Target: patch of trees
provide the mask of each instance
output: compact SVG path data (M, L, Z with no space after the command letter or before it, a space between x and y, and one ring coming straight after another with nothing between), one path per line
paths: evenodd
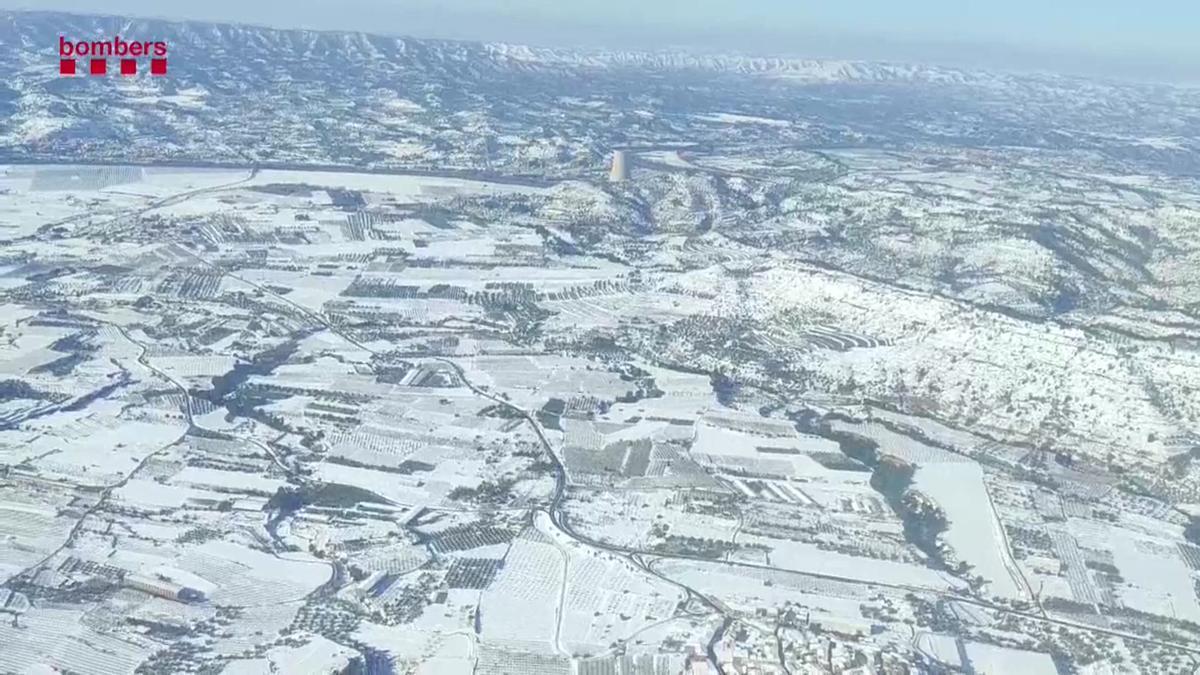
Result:
M476 487L459 486L450 491L449 498L460 501L467 501L484 504L505 504L511 500L511 489L516 481L511 478L501 478L494 481L486 480Z
M50 395L33 387L23 380L13 379L0 381L0 401L4 401L16 399L48 400Z
M711 559L721 559L729 552L736 549L737 545L727 541L683 536L667 535L664 541L657 542L652 549L656 552L672 555L683 555Z
M299 486L281 486L268 501L267 508L276 511L284 517L308 505L335 508L350 508L361 502L387 504L387 500L375 493L355 486L336 483L321 483Z
M889 456L884 456L881 461L876 462L870 481L871 486L890 501L901 499L912 484L912 479L915 472L914 466L897 458Z
M714 371L710 376L710 382L713 391L719 403L724 406L728 407L732 406L741 390L742 386L741 384L724 373L719 371Z
M520 419L523 417L520 412L508 406L497 404L486 407L478 412L476 416L483 417L488 417L504 419Z
M86 352L68 354L52 361L37 366L29 370L29 374L49 373L57 377L63 377L70 374L76 366L86 360L89 356Z
M908 489L899 500L897 512L903 522L905 538L927 554L931 559L946 564L945 555L939 543L939 537L946 529L948 524L943 510L933 501L918 491Z
M1184 536L1186 540L1194 544L1200 545L1200 518L1192 517L1190 521L1184 530Z
M238 363L227 373L212 378L212 389L205 391L196 391L196 395L204 398L219 406L228 394L232 392L252 375L268 375L277 367L288 361L298 348L299 343L317 330L309 329L286 342L263 352L255 357L252 363Z
M566 409L566 402L557 398L550 398L544 406L536 413L539 424L546 428L561 431L560 418Z

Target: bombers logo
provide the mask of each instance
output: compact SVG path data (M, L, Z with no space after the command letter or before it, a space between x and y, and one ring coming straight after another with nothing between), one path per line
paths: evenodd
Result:
M60 76L72 76L77 74L76 60L87 60L89 73L94 76L107 74L108 59L113 56L119 61L120 73L125 76L137 75L139 59L149 58L150 75L159 76L165 75L167 71L167 43L163 41L129 41L116 36L109 40L95 40L73 41L59 35Z

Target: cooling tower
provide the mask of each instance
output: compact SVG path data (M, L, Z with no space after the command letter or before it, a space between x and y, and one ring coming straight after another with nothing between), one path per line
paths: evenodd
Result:
M609 178L610 182L623 182L629 179L629 169L625 151L621 150L617 150L613 152L611 169Z

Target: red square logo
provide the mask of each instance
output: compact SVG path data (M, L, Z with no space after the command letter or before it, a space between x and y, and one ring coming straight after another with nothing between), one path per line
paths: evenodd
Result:
M122 59L120 63L120 71L123 76L131 76L137 74L137 61L134 59L130 59Z
M164 58L155 58L151 60L151 67L150 71L152 75L160 76L167 74L167 60Z
M90 64L90 75L102 75L106 74L106 59L91 59Z
M74 59L62 59L60 62L60 75L75 75L76 71L76 63Z

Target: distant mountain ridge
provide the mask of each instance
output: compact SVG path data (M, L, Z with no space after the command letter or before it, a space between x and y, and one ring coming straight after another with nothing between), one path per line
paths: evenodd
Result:
M805 59L727 54L700 54L683 51L582 50L539 48L501 44L488 44L488 49L517 61L524 60L532 63L599 68L627 68L658 71L691 70L734 73L748 75L772 75L812 82L892 81L969 82L985 75L945 67L848 60Z
M594 176L613 147L761 141L807 147L901 147L923 142L1099 151L1188 172L1200 171L1192 146L1198 118L1178 112L1200 108L1200 91L1150 85L1130 85L1050 75L1001 74L931 66L688 53L558 49L230 24L4 10L0 15L0 51L9 75L0 82L0 161L65 161L251 163L465 171L557 178ZM61 77L58 72L58 40L114 37L169 42L167 77Z
M449 65L457 62L511 69L576 69L625 68L660 71L687 70L783 76L801 81L822 82L868 81L872 82L917 81L952 83L973 82L987 75L946 67L861 61L803 59L725 54L700 54L683 51L644 51L544 48L514 44L456 41L389 36L360 32L281 29L242 24L131 18L36 11L0 11L0 44L27 52L46 52L55 47L59 34L80 39L103 35L165 36L173 40L178 54L209 50L224 52L271 49L302 58L395 59L415 65Z

